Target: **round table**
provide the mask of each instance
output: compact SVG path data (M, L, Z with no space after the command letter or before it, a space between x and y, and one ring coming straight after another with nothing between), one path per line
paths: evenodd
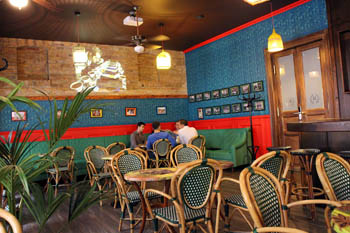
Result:
M113 156L114 155L109 155L101 157L102 160L108 160L106 161L111 160L112 160Z
M214 160L219 163L221 168L224 169L232 168L234 166L233 162L229 161L221 160ZM189 163L182 163L177 166L179 167L184 166ZM219 169L217 166L216 169Z
M150 169L143 169L135 171L129 172L128 173L124 175L124 179L127 181L131 182L134 186L139 194L141 200L142 210L142 222L141 226L140 233L142 233L144 229L146 220L146 204L141 190L140 187L137 182L148 182L161 181L165 181L164 190L165 193L169 193L168 192L170 185L170 181L177 170L177 168L154 168ZM164 203L168 202L167 201L164 197Z
M345 205L347 206L338 207L333 210L331 214L331 225L334 231L338 233L350 233L350 207L349 205Z

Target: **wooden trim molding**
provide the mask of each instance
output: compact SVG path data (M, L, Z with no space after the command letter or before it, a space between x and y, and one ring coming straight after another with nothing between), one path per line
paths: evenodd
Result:
M86 99L100 100L113 99L157 99L176 98L188 98L188 95L123 95L125 96L118 95L112 96L114 95L94 95L90 96L87 96ZM26 98L37 101L44 100L48 100L48 98L49 97L43 96L29 96ZM51 97L50 95L50 99L62 100L66 99L66 98L71 100L74 99L74 96L55 96Z

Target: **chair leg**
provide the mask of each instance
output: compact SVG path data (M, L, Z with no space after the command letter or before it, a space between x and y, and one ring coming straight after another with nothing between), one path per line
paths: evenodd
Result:
M229 207L226 203L224 206L225 217L224 222L225 223L224 226L224 232L228 232L230 227L229 222Z
M103 191L102 186L100 185L98 181L97 182L96 180L99 191L100 195ZM100 202L99 200L100 203L101 208L103 204L102 201L102 200L100 196Z
M329 206L326 206L324 214L326 226L327 227L327 231L328 233L332 233L332 229L330 225L330 220L329 218L330 214L330 210Z
M153 221L154 229L154 233L157 233L158 231L158 220L159 219L155 218L151 221Z
M123 203L125 202L121 203L121 213L119 225L119 233L122 229L122 225L124 220L125 214L125 209L126 211L125 207L125 203Z

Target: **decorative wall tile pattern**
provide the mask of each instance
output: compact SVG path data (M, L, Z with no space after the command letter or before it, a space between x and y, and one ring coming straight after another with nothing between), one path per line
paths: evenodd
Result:
M267 40L272 31L272 27L271 18L257 24L199 48L185 54L186 58L187 86L189 95L236 85L251 83L255 81L264 80L264 92L259 93L265 101L266 107L265 111L254 112L254 115L264 115L269 113L264 55L264 50L267 46ZM280 34L285 42L296 39L324 29L328 27L326 8L325 0L314 0L274 17L276 32ZM197 120L197 108L235 103L240 101L237 96L214 100L207 102L189 103L189 120ZM246 116L250 113L238 113L226 115L217 115L205 117L205 119L223 118L241 116Z
M103 118L90 118L90 113L85 114L80 117L78 121L74 123L72 127L108 126L113 125L135 124L139 121L142 121L146 123L151 123L152 121L169 122L176 121L183 118L187 120L188 112L188 103L187 98L175 98L171 99L131 99L109 100L102 100L98 103L110 103L111 105L102 107L103 109ZM11 122L11 109L7 107L0 113L0 131L7 131L14 130L19 122ZM29 123L29 125L36 123L38 118L34 110L29 108L24 104L17 103L16 106L18 110L27 110L27 114L28 120L24 123ZM41 105L44 110L44 113L40 115L42 121L48 122L49 118L49 101L36 101ZM137 116L133 117L125 117L125 107L137 107ZM165 106L167 109L167 115L157 115L156 110L157 106ZM58 101L58 107L62 107L63 101ZM91 99L86 101L92 101Z

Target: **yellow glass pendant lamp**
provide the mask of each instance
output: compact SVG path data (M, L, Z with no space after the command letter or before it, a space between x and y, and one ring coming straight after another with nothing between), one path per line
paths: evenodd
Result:
M163 49L162 52L158 54L156 61L157 63L157 69L170 69L171 65L171 57L169 53L164 51Z
M275 28L273 26L273 30L271 35L269 36L268 41L268 51L271 52L276 52L280 51L284 49L282 37L278 34L275 32Z

